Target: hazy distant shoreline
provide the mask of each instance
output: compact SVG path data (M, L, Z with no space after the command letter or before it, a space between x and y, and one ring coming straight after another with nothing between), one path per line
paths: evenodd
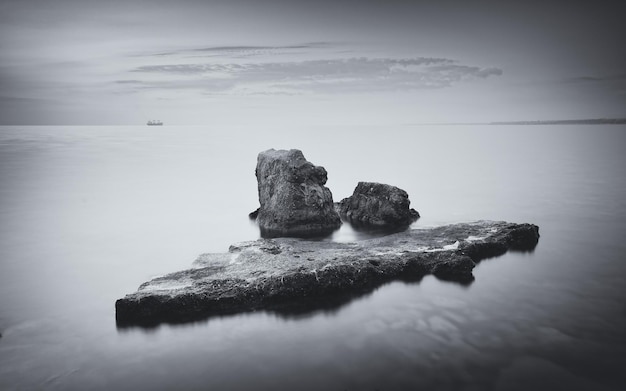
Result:
M626 124L626 118L602 118L598 119L584 119L562 120L555 120L511 121L478 122L443 122L421 123L409 124L421 126L425 125L462 126L487 125L621 125Z
M600 119L590 119L568 120L555 120L533 121L516 121L494 122L490 122L489 125L579 125L587 125L610 124L626 124L626 118L617 118L609 119L604 118Z

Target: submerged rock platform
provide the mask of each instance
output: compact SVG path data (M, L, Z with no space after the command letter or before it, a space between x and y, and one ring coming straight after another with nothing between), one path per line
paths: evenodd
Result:
M537 225L486 221L480 221L475 223L450 225L432 228L414 229L381 237L348 243L339 243L326 240L318 241L289 238L263 239L232 245L227 253L200 255L190 269L169 274L142 284L136 292L116 301L116 318L118 327L149 326L165 323L178 323L204 319L214 315L295 306L306 301L322 300L338 295L366 293L386 282L398 279L407 280L418 280L425 275L432 274L442 279L468 283L473 280L472 270L477 261L502 254L509 250L531 251L538 244L539 232Z

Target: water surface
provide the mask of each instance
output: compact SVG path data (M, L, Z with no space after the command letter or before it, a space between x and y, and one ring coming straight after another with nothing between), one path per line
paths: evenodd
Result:
M397 390L414 388L450 390L617 389L625 383L626 331L626 242L622 239L626 228L625 126L472 126L455 126L265 129L214 129L203 127L0 127L0 389L221 389ZM422 217L414 227L487 219L539 224L541 240L533 253L512 253L480 263L475 270L476 281L467 287L427 277L418 283L391 283L341 306L296 314L260 312L220 317L185 325L117 330L113 302L153 277L185 268L202 252L224 252L232 242L258 238L258 229L248 221L247 214L258 206L254 173L257 152L270 148L300 148L309 160L326 168L335 201L350 195L359 180L378 181L404 188ZM360 237L346 225L328 240L354 240Z

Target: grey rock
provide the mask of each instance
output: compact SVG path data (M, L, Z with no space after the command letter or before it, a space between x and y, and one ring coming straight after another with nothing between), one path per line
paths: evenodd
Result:
M290 306L294 308L307 302L316 302L348 294L363 294L393 279L416 280L427 274L434 274L437 278L467 283L473 280L472 270L478 260L502 254L509 249L529 251L535 247L539 239L538 227L530 224L482 221L469 224L458 224L432 228L414 229L382 237L349 243L305 240L290 238L262 239L232 245L227 253L201 255L193 264L192 268L154 279L141 285L136 292L116 301L116 318L119 327L154 325L163 322L177 323L201 319L220 314Z
M338 204L338 208L340 215L354 226L359 227L375 229L399 229L406 228L419 218L419 213L414 209L409 209L410 203L407 192L397 187L385 184L370 182L359 182L351 196L342 200Z
M330 190L324 186L327 180L327 172L323 167L314 165L306 160L300 150L293 149L288 151L271 149L258 154L256 170L260 208L250 214L250 218L255 218L260 228L263 237L302 237L323 236L331 233L341 226L341 219L335 210Z

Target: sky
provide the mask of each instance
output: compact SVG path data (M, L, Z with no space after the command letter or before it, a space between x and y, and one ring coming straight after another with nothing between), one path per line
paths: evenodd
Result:
M626 117L626 30L624 1L461 1L287 0L148 1L0 0L0 125L113 125L142 124L152 118L174 125L292 125L296 124L335 125L446 123Z

